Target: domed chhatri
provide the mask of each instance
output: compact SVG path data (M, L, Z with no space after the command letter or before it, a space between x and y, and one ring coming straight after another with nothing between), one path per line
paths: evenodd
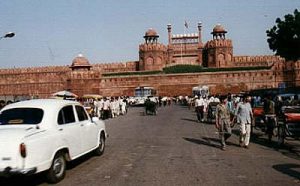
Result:
M211 33L227 33L227 32L223 27L221 24L217 24L213 29L213 32Z
M78 55L78 56L73 59L72 64L70 68L75 69L81 68L85 68L90 69L91 66L87 58L86 58L81 54Z
M159 37L159 36L156 31L152 28L149 28L145 33L145 37Z
M148 29L145 33L144 39L145 39L146 44L150 43L152 44L157 43L159 36L156 31L152 28Z
M222 26L221 24L217 24L213 29L213 32L210 33L213 35L213 39L226 39L225 36L225 35L227 32Z

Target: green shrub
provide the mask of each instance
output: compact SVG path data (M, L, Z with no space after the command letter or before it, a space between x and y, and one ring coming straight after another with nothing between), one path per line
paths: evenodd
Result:
M163 72L167 74L178 73L191 73L210 72L220 72L233 71L237 71L254 70L264 70L269 69L272 67L262 66L245 67L241 67L223 68L206 68L201 66L195 65L177 65L175 66L167 67L163 69Z
M106 73L102 75L106 77L111 76L123 76L130 75L128 76L133 75L148 75L159 74L163 72L161 71L139 71L135 72L127 72L111 73Z
M163 71L145 71L127 72L111 73L107 73L103 74L104 77L115 76L125 76L144 75L148 75L163 74L167 74L186 73L192 73L211 72L219 72L238 71L257 70L266 70L271 68L272 67L264 66L242 67L222 68L206 68L199 65L178 65L174 66L168 67L163 68Z

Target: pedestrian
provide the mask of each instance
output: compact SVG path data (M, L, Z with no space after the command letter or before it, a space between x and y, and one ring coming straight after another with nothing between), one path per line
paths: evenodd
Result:
M124 115L125 115L127 111L126 110L127 104L126 103L126 99L124 99L120 102L121 114Z
M227 97L225 96L221 96L220 99L220 103L217 105L216 110L216 127L218 130L219 135L221 143L221 149L224 150L225 150L226 146L226 140L230 137L232 133L231 134L230 111L228 110L227 103Z
M238 103L237 108L235 112L235 116L237 119L237 121L240 131L239 143L241 147L249 148L250 137L251 131L251 126L253 119L253 115L251 106L250 101L251 103L251 97L249 96L244 96L243 101L243 102Z
M98 109L97 108L98 112L98 115L99 119L103 119L103 109L104 101L102 97L101 99L97 101L97 105Z
M266 129L266 133L268 136L268 141L271 142L273 134L274 128L275 128L277 119L276 118L275 108L275 104L273 100L271 95L266 95L265 98L263 107L265 116Z
M105 96L104 100L103 105L102 109L103 107L103 120L108 119L110 114L110 103L109 98L108 100Z
M197 114L197 118L198 122L202 122L203 121L204 111L204 99L200 96L199 98L197 95L195 102L195 110Z

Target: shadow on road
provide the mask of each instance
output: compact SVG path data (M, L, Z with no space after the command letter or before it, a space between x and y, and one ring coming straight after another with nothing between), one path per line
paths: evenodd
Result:
M264 147L269 148L279 152L284 155L291 158L295 159L300 160L300 145L297 141L297 143L290 143L292 142L287 140L287 142L283 145L278 145L277 141L277 137L273 137L272 140L273 141L268 141L267 136L263 133L256 130L251 134L250 143L258 144L262 147ZM232 134L238 136L239 136L239 130L237 129L232 129Z
M198 120L196 119L185 118L181 118L181 120L187 121L194 122L198 123Z
M296 170L293 169L299 169L300 167L300 165L298 164L279 164L277 165L273 165L272 167L276 170L280 172L296 179L300 180L300 172Z
M34 186L39 185L45 182L45 177L44 173L40 173L36 175L26 176L20 176L4 177L0 177L0 185L3 186L18 186L23 185Z
M217 143L220 143L220 139L214 138L203 137L202 139L206 140L207 141L213 141ZM237 144L233 143L229 141L226 141L226 145L231 146L241 147Z
M203 139L205 138L200 139L190 138L183 137L184 140L197 144L204 145L216 148L220 148L222 146L212 143L212 142L211 140ZM215 140L212 141L217 141L217 139ZM218 143L219 141L218 139Z

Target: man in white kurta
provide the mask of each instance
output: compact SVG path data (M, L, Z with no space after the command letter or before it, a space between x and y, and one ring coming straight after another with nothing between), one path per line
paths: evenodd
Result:
M240 146L243 147L248 148L248 147L250 140L251 124L253 116L252 109L250 104L251 98L249 97L245 97L244 100L237 105L237 109L236 110L235 115L237 118L237 123L239 124L240 130Z

